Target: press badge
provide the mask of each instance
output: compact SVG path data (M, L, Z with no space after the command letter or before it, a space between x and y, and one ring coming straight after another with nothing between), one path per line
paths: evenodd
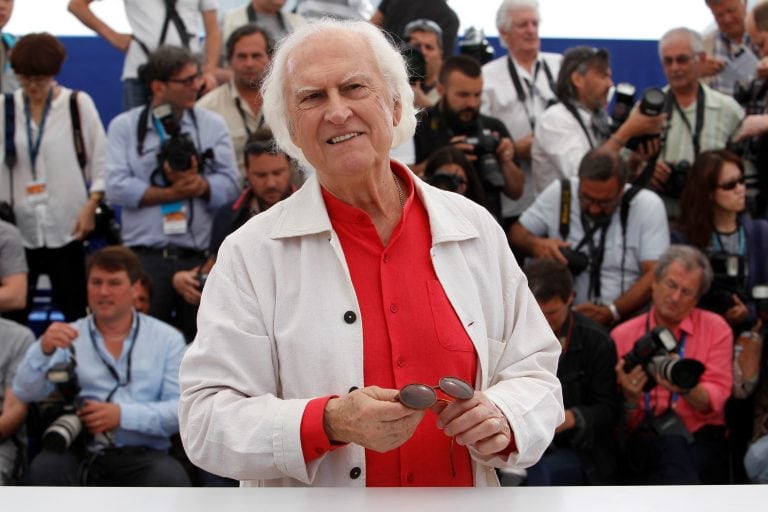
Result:
M163 231L165 235L175 235L187 233L187 217L186 206L181 202L161 204L161 211L163 218Z
M730 277L734 277L739 275L739 260L738 256L734 255L729 255L726 260L726 274Z
M34 206L47 204L48 200L48 196L46 184L44 181L32 181L26 185L26 189L27 201L30 206Z

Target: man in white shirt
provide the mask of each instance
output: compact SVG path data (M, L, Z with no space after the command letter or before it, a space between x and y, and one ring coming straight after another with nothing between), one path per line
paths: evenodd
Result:
M90 5L94 0L69 0L68 10L85 25L126 55L121 79L123 83L123 109L126 110L147 103L149 92L147 87L140 78L138 70L147 60L149 54L163 44L178 45L195 52L200 51L198 18L201 14L205 33L203 74L205 91L213 89L217 84L215 76L220 56L221 36L217 20L218 0L177 0L173 3L174 9L168 10L165 2L138 0L124 0L126 14L132 33L128 34L118 32L108 25L92 11Z
M280 11L285 4L285 0L251 0L240 7L225 11L222 22L222 39L227 40L232 32L239 27L248 23L256 23L267 31L271 36L272 40L279 41L291 32L297 27L306 23L305 19L299 15Z

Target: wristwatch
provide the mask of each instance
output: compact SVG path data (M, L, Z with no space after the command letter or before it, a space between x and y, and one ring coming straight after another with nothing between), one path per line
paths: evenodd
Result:
M606 305L606 306L609 310L612 316L614 322L618 322L621 318L621 317L615 305L613 302Z

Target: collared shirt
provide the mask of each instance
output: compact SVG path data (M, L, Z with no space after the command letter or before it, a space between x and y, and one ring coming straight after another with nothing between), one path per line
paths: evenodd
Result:
M104 402L118 384L105 363L109 363L117 373L122 384L114 392L111 402L120 405L120 424L111 437L116 446L146 446L161 450L170 447L169 437L178 431L178 400L179 396L178 369L186 347L184 339L176 329L152 317L134 312L130 333L126 337L120 357L115 359L107 349L101 335L90 316L82 318L71 324L80 334L73 342L77 364L76 368L82 396ZM13 382L14 393L25 403L43 400L55 390L54 384L46 380L46 373L52 366L69 360L70 353L67 349L57 348L49 357L42 352L41 343L38 341L29 347Z
M742 41L739 43L729 40L723 33L718 30L714 30L703 37L704 49L708 56L720 59L724 62L726 67L733 65L733 61L738 57L747 58L757 64L760 59L756 52L753 50L751 40L748 34L744 34ZM724 71L711 77L706 78L705 81L709 87L717 91L730 96L733 95L736 82L735 74L731 74ZM755 78L754 74L747 76L741 76L740 80L747 82ZM747 55L740 55L745 51Z
M657 260L669 245L669 228L663 203L655 193L648 190L642 190L631 200L626 228L626 252L622 251L624 244L618 206L612 215L605 239L605 251L600 273L602 300L609 303L614 301L631 287L642 274L641 262ZM560 238L561 184L559 180L550 184L521 216L519 223L536 237ZM581 219L581 211L577 193L579 185L579 178L570 178L572 195L570 205L570 227L567 239L574 249L581 242L585 232ZM575 304L591 301L598 297L588 297L589 283L589 271L584 271L575 278L574 289L576 293ZM594 235L595 246L599 243L600 231Z
M307 23L307 20L302 16L296 14L280 11L280 18L257 13L257 18L256 23L264 27L271 35L273 39L277 42L292 32L297 28ZM239 27L249 23L249 19L247 10L251 2L247 2L239 7L228 10L223 13L222 26L222 41L227 41L232 32ZM282 24L278 21L282 19Z
M124 244L131 246L165 247L170 244L202 251L208 249L213 215L216 209L237 197L240 187L241 178L237 168L231 141L225 121L219 114L195 107L195 121L189 111L185 111L181 123L181 132L189 134L199 153L212 149L214 158L205 162L200 170L209 184L210 194L209 199L195 198L182 201L187 208L188 231L183 234L166 235L163 230L163 219L160 205L142 207L139 203L150 185L151 176L158 166L157 155L161 144L150 115L147 121L147 131L141 155L138 154L138 124L143 107L137 107L118 116L110 123L107 135L108 141L107 172L107 194L113 204L121 206L122 235Z
M486 63L482 68L483 80L483 90L481 108L483 114L499 119L504 123L514 142L532 134L531 120L538 121L551 101L556 101L555 93L551 89L547 74L544 70L545 62L556 82L562 56L558 54L540 52L534 66L534 76L518 64L510 54ZM523 195L517 200L513 200L502 194L502 218L518 216L533 202L535 195L531 160L518 159L517 162L525 176ZM525 102L520 101L509 71L510 60L515 67L525 94Z
M393 231L386 246L382 245L375 227L366 213L342 202L323 190L323 196L334 230L338 233L359 303L363 325L364 386L374 385L387 389L397 389L412 383L436 385L442 376L455 376L471 383L477 369L475 350L437 278L429 256L430 243L429 220L423 204L414 194L408 174L400 173L409 190L401 221ZM469 455L467 448L454 443L452 456L456 469L456 477L451 476L449 457L451 450L450 438L437 428L434 415L428 414L408 441L397 449L382 454L366 449L367 486L473 486L473 480ZM312 419L322 424L322 415ZM313 429L325 437L322 428ZM309 418L305 415L301 429Z
M246 172L243 149L249 134L264 126L264 119L261 111L254 113L249 103L241 98L238 90L233 79L229 82L218 87L198 100L197 106L204 109L217 113L223 117L228 127L233 144L236 159L241 175L245 178Z
M561 102L547 109L541 116L535 128L535 136L532 148L532 170L535 196L541 193L547 186L557 179L575 177L578 173L578 168L583 157L591 148L599 146L593 134L587 135L581 125L571 112ZM579 106L577 110L583 122L583 126L590 130L592 119L592 113Z
M73 229L78 217L88 198L88 191L104 191L104 170L106 163L106 139L103 126L94 102L86 92L80 92L77 97L83 141L87 158L85 168L81 171L74 145L70 107L71 89L59 86L59 95L53 99L46 118L33 174L29 149L23 92L20 88L14 93L15 115L15 141L17 161L12 171L4 164L0 181L0 200L12 202L16 216L16 224L20 231L26 248L32 249L44 247L53 248L62 247L73 241ZM48 199L44 204L30 205L27 199L27 186L35 180L45 181ZM33 141L39 136L39 126L32 120L30 125ZM90 188L86 188L86 181L90 182ZM11 193L11 180L14 188Z
M710 409L705 412L699 412L692 408L684 398L680 397L673 403L669 391L658 385L650 391L650 406L654 417L663 414L671 403L690 433L694 433L705 425L725 425L725 403L731 393L732 379L733 335L730 327L721 316L699 309L694 309L679 325L673 334L679 342L682 332L686 335L684 357L698 360L706 367L699 384L705 388L709 396ZM618 357L623 357L631 350L637 340L656 326L653 307L650 312L636 317L619 325L610 334L616 344ZM630 424L630 428L637 426L645 415L643 395L638 398L638 407Z

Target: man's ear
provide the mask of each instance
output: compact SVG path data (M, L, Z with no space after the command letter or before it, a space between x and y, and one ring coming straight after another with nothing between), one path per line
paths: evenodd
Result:
M153 98L163 97L167 87L167 85L165 82L158 80L152 80L149 85L149 88Z
M398 98L394 100L392 113L393 119L393 127L398 126L402 116L402 101Z
M577 91L582 89L584 85L584 81L585 79L584 75L580 73L575 69L570 76L570 80L573 86Z

